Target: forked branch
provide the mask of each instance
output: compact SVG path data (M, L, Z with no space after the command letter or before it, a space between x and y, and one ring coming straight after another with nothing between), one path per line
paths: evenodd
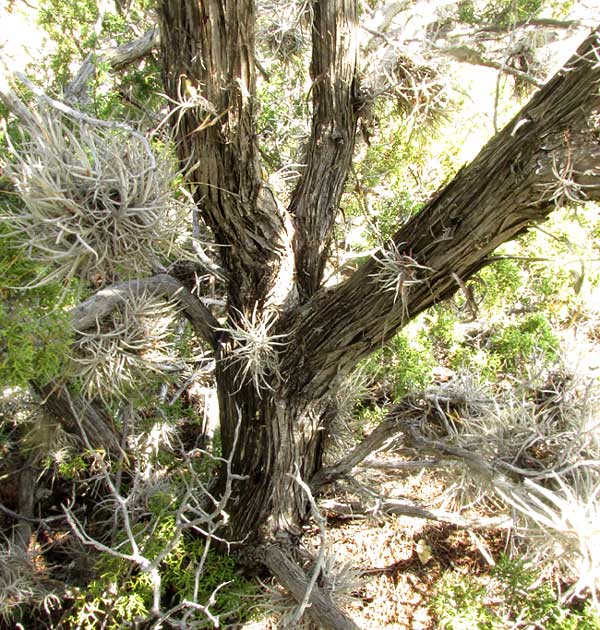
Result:
M158 3L163 69L163 83L172 108L179 112L170 118L177 134L179 156L191 192L204 219L213 232L220 249L223 266L228 273L231 305L248 314L256 302L283 301L289 290L290 277L279 280L288 257L289 227L283 212L264 178L259 158L256 130L255 26L256 18L254 4L251 0L224 2L220 0L164 0ZM197 107L182 106L181 98L196 94ZM207 112L219 124L206 124Z
M332 289L318 291L287 326L295 331L281 367L283 376L303 365L302 378L290 380L304 396L324 396L366 356L390 338L411 319L430 306L451 296L459 287L454 278L459 277L465 282L487 262L487 257L499 246L548 216L555 208L557 186L564 188L564 174L559 182L556 177L568 167L570 190L575 183L587 200L600 200L600 139L598 125L600 114L600 95L597 87L600 80L600 30L596 29L583 43L570 60L482 150L472 163L462 169L447 187L438 192L422 211L395 234L393 240L400 254L409 257L423 270L406 289L404 300L396 300L394 291L381 291L379 261L370 259L345 282Z

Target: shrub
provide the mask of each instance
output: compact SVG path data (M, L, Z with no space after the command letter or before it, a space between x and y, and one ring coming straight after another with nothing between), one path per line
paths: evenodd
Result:
M540 582L536 572L525 567L524 563L502 556L492 571L489 582L471 575L461 575L456 572L448 572L438 583L430 607L441 629L455 630L476 628L480 630L497 630L538 627L547 630L600 630L600 615L590 604L581 610L570 608L561 603L549 582Z
M516 372L523 361L535 358L541 358L543 364L547 364L557 357L559 343L550 324L544 315L538 313L530 316L518 324L511 324L498 333L493 335L489 343L489 348L500 360L501 368L510 372Z

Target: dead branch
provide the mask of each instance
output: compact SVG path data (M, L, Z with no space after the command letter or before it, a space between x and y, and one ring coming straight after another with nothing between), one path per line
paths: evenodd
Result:
M358 502L349 503L333 500L328 500L321 502L321 506L328 514L348 520L363 519L369 515L386 514L392 514L398 516L409 516L454 525L463 529L482 529L511 528L513 524L513 519L506 515L501 515L497 517L480 517L464 516L460 514L426 507L409 501L387 498L381 498L372 509Z
M394 406L384 419L366 438L350 451L347 456L334 465L322 468L311 480L310 485L313 491L317 490L328 484L349 474L353 468L370 455L381 449L391 439L404 429L398 414L400 406Z
M83 100L89 82L99 64L108 64L114 72L147 55L157 46L159 33L157 27L148 31L141 37L131 42L105 50L99 54L89 54L75 76L65 89L64 98L70 101Z
M149 278L130 280L112 285L101 290L81 304L70 311L73 329L83 331L92 327L101 319L126 300L128 295L141 295L145 293L153 294L179 303L197 335L210 345L214 349L218 348L216 329L220 326L209 309L197 298L190 293L181 282L167 274L159 274Z
M304 573L278 545L270 545L264 552L265 563L272 573L279 581L292 595L297 602L302 602L309 587L309 582ZM315 585L310 593L309 604L306 611L310 618L321 628L325 630L359 630L359 626L343 612L336 607L320 586Z
M465 46L441 46L432 44L437 52L450 57L460 62L475 65L492 68L513 76L538 88L543 87L544 83L527 73L512 67L505 63L501 63L484 57L480 52L472 48Z

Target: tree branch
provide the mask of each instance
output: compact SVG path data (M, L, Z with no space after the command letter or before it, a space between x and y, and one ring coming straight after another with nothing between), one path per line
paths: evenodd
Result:
M150 278L131 280L112 285L101 290L70 311L73 328L82 331L93 326L120 304L126 300L128 295L148 293L161 296L167 299L175 300L180 303L187 318L190 322L196 334L211 346L214 351L218 346L216 329L220 326L210 311L202 302L191 294L180 281L167 274L160 274Z
M408 414L412 410L404 404L394 405L386 415L383 421L363 440L348 453L344 458L334 465L321 468L311 480L310 485L313 492L318 491L323 486L348 475L361 462L370 455L383 447L388 440L404 430L404 425L408 420ZM418 413L420 416L422 410L418 409Z
M444 55L449 56L460 62L496 69L520 79L540 89L545 84L529 74L512 67L504 63L497 62L486 58L477 50L464 46L440 46L433 44L436 51Z
M408 501L383 498L378 504L375 510L369 510L362 505L342 503L329 500L322 503L322 507L333 516L350 520L363 518L370 512L407 516L447 523L465 529L510 528L513 524L513 519L505 515L494 517L472 517L442 510L428 508Z
M355 0L326 0L314 3L314 9L311 75L313 80L313 116L311 136L306 154L306 168L293 194L289 209L295 221L295 240L294 244L297 281L301 298L306 300L316 292L321 283L333 225L353 155L358 115L357 40L358 27Z
M521 21L505 26L491 25L479 28L477 32L492 32L505 33L519 28L530 27L539 27L560 28L565 29L576 28L582 26L581 22L577 20L561 20L549 18L531 18L526 20Z
M272 573L291 594L298 603L302 602L308 588L308 581L302 570L298 567L280 547L273 545L267 548L265 552L265 563ZM315 585L310 594L309 605L306 612L317 625L325 630L360 630L358 626L345 614L334 605L319 586Z
M108 49L99 54L90 53L86 58L75 76L64 90L64 98L70 101L83 99L89 83L98 65L102 63L108 64L113 71L120 69L150 53L156 46L158 42L158 29L154 28L148 31L141 37L131 42Z
M94 449L102 449L113 455L118 455L122 454L120 437L112 425L110 418L91 403L82 398L70 394L61 387L54 384L40 385L32 382L32 387L40 397L44 408L61 422L70 433L78 434L83 439L81 427Z
M375 256L363 265L346 281L334 288L321 289L302 309L280 325L281 331L293 331L280 366L282 375L294 373L287 385L303 396L321 396L335 388L360 360L379 347L412 318L430 306L453 295L459 287L453 278L454 273L464 282L486 264L486 258L499 246L548 216L558 204L578 199L600 200L600 137L598 133L600 65L599 31L595 30L584 42L565 67L546 84L500 133L489 142L471 164L461 169L452 182L438 193L421 212L394 235L389 251ZM389 261L395 259L397 268L395 285L391 281Z
M38 129L39 123L37 119L28 108L18 97L13 90L10 84L10 79L13 75L4 57L0 54L0 99L11 113L12 113L25 125L31 129Z

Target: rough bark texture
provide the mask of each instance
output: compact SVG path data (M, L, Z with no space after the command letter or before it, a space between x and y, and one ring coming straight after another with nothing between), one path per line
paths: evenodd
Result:
M392 417L365 444L329 470L322 467L323 441L335 409L334 395L338 385L359 362L422 310L450 296L483 265L492 250L548 215L562 193L600 199L600 161L598 32L591 35L565 69L540 90L523 111L411 221L396 233L390 254L400 260L398 291L383 290L381 255L363 265L348 280L334 288L321 288L327 250L337 208L352 158L360 99L356 74L356 2L352 0L313 1L313 117L305 170L285 212L262 176L255 134L254 6L252 0L163 0L159 5L164 84L171 99L187 98L184 93L199 95L196 108L187 107L176 126L181 163L187 167L187 179L202 216L215 235L228 278L228 328L243 323L240 314L267 313L277 305L278 320L272 332L285 336L285 346L279 348L279 372L266 374L264 387L241 377L234 338L225 334L218 338L216 374L220 407L221 437L225 454L230 454L236 423L241 424L232 470L246 479L236 484L236 495L229 507L232 540L263 543L283 535L293 539L310 511L306 493L294 479L299 475L316 489L349 470L396 429ZM279 577L297 598L303 581L272 546L265 561ZM344 628L344 620L322 620L323 627Z
M306 592L308 584L303 572L281 549L275 546L270 546L265 552L265 561L267 565L282 584L298 601L302 601ZM336 608L329 597L325 594L319 586L315 585L310 594L309 605L306 612L316 624L325 630L358 630L358 626L346 615Z
M567 65L544 86L509 124L486 145L472 163L462 169L450 184L440 191L420 213L396 233L393 239L398 251L429 270L410 270L412 283L403 287L399 297L392 291L384 291L380 282L381 266L375 258L364 264L349 280L334 288L322 289L281 327L294 331L282 362L282 370L289 396L298 393L313 399L324 395L364 357L394 335L396 331L424 309L449 297L459 289L457 277L463 282L485 265L487 257L499 246L548 216L565 195L596 200L600 198L600 117L598 30L587 38Z
M108 415L88 401L70 393L60 386L54 384L40 385L32 382L32 387L39 396L44 407L49 413L59 420L68 432L79 436L84 444L87 438L93 447L104 451L113 456L118 456L122 454L119 434Z
M346 282L328 289L321 286L335 216L352 158L361 99L358 86L356 52L356 0L312 0L312 38L313 118L304 171L287 210L266 184L260 162L255 127L256 91L254 47L255 9L253 0L161 0L158 5L165 90L175 104L172 118L187 182L202 218L215 235L227 281L227 319L223 325L175 279L166 274L105 288L71 313L76 328L85 329L117 305L127 292L150 290L180 301L198 336L215 350L223 455L231 455L236 427L240 424L238 445L233 456L233 472L244 480L234 482L235 496L228 508L231 524L230 539L266 549L262 559L297 599L303 599L307 582L299 569L273 540L294 540L309 512L307 493L297 480L311 481L314 491L349 471L397 430L396 417L388 417L365 441L334 466L322 468L323 441L336 410L335 390L357 363L391 337L414 316L457 291L483 265L498 246L544 218L564 199L600 199L600 32L594 30L569 62L493 140L412 220L396 232L391 247L360 267ZM93 445L119 454L119 439L106 416L64 391L37 387L48 408L72 429L83 427ZM259 380L245 377L238 360L243 342L227 332L253 318L277 317L271 333L279 335L278 365ZM325 628L355 628L317 589L311 594L311 614ZM0 98L26 124L36 124L25 106L14 98L7 81L0 78ZM464 459L467 455L422 442L407 430L416 446ZM396 260L397 275L389 278L381 261ZM466 460L477 469L477 457Z
M299 292L306 300L321 283L327 246L354 147L356 120L356 3L352 0L332 0L314 3L312 76L314 81L313 128L307 151L307 167L293 197L291 210L286 213L264 181L255 134L254 4L250 1L183 0L159 3L164 81L167 92L174 100L182 97L182 81L189 81L202 97L197 108L187 111L178 126L180 160L188 167L187 177L203 217L216 236L228 278L229 325L239 324L239 311L248 314L276 305L292 311ZM303 479L310 479L321 465L323 416L330 408L328 401L282 398L276 392L282 383L272 374L271 390L257 391L251 382L243 383L236 377L239 368L232 360L236 347L228 340L219 349L217 370L222 442L226 453L231 446L237 422L241 417L240 441L234 460L236 472L248 477L231 509L233 538L255 537L264 525L269 532L284 530L298 533L307 509L306 497L293 479L297 466ZM212 124L199 131L209 111Z
M295 250L296 278L301 298L306 299L313 295L320 287L331 237L333 223L337 214L340 199L353 155L360 98L357 75L357 34L358 28L355 2L351 0L340 0L333 2L315 2L312 35L312 55L311 74L313 81L313 116L311 137L308 146L304 173L294 192L289 209L295 220Z
M193 102L194 94L201 96L196 107L187 108L178 123L179 156L201 213L221 248L223 266L229 273L229 296L232 307L250 313L256 303L261 309L266 302L280 304L284 302L290 289L291 259L289 222L266 183L259 160L255 128L256 84L255 80L254 31L255 24L254 3L250 0L183 0L175 2L159 2L163 80L168 95L175 100ZM200 130L208 115L210 126Z

